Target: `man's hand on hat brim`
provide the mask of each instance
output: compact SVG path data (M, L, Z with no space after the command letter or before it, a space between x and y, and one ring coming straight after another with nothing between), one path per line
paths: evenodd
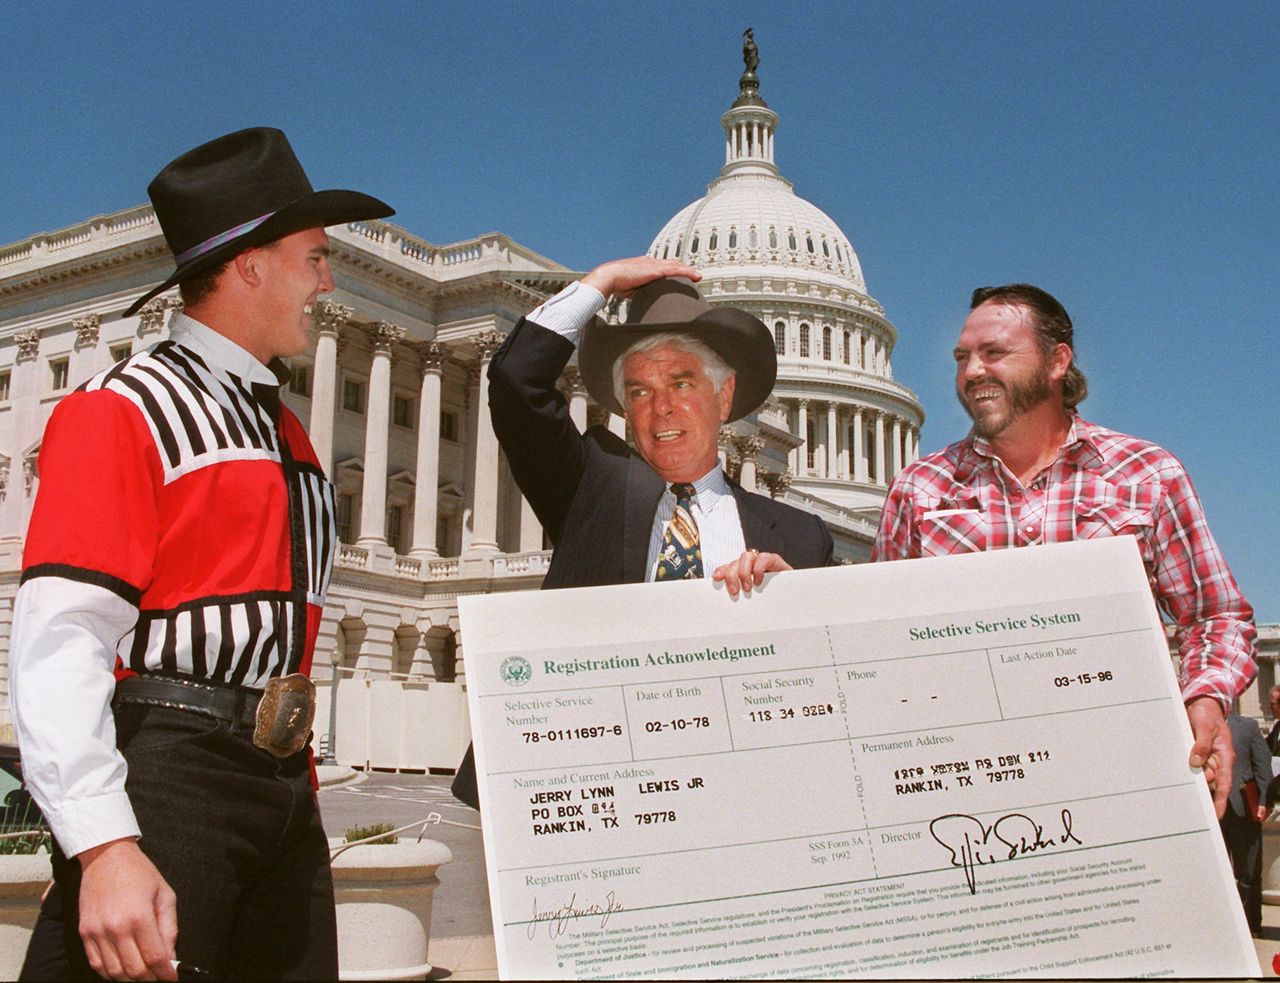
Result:
M606 298L613 296L627 298L637 289L653 281L666 277L683 277L696 282L701 279L701 274L694 268L674 260L653 258L648 256L639 256L607 262L598 266L585 276L582 282L595 288Z

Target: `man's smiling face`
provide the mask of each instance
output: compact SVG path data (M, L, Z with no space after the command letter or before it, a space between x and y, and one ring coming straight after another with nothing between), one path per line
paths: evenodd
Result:
M1022 306L989 301L974 309L967 318L954 351L956 366L956 390L959 401L974 423L974 432L987 439L997 437L1022 415L1052 397L1053 366L1051 354L1043 352L1030 312Z
M632 353L623 362L623 396L637 449L646 462L667 482L692 482L714 468L717 461L718 437L721 424L727 420L733 399L734 378L728 378L717 393L698 357L669 342L647 351Z

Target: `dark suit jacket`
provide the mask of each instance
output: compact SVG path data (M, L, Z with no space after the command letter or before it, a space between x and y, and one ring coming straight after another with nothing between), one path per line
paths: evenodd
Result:
M1258 725L1253 719L1245 718L1237 714L1227 716L1227 723L1231 733L1235 755L1232 779L1232 790L1229 797L1229 809L1238 816L1253 818L1248 812L1240 788L1246 781L1253 780L1256 784L1260 801L1270 805L1272 777L1271 754Z
M565 397L556 389L556 381L573 353L572 343L554 332L522 318L489 363L489 397L493 426L517 483L556 548L542 588L547 589L645 582L649 544L655 511L667 484L622 440L603 427L592 427L583 435L572 422ZM747 491L731 482L747 547L778 554L797 569L831 564L834 544L829 532L819 517ZM473 806L479 805L472 753L469 749L452 787L455 796Z

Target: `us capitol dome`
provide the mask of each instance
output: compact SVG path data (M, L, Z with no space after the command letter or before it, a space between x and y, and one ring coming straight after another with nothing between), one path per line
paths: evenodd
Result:
M755 44L747 31L739 96L721 119L725 140L725 164L705 195L675 213L654 239L648 251L654 257L678 258L702 271L701 289L708 302L742 308L760 317L773 333L779 364L774 394L757 415L722 431L722 456L728 469L747 487L754 486L823 516L836 536L838 555L851 560L866 559L890 481L902 467L919 457L919 434L925 415L913 392L893 379L892 354L898 333L868 289L859 258L847 235L828 214L798 195L775 163L775 135L779 117L760 96Z

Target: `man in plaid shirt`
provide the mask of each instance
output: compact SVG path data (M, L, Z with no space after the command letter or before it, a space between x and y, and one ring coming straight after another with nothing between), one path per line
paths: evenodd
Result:
M1234 754L1225 718L1237 696L1251 683L1256 671L1254 613L1240 591L1210 531L1199 500L1181 463L1162 447L1085 422L1074 410L1087 394L1086 378L1074 362L1072 322L1062 305L1048 293L1027 283L977 289L955 350L957 396L974 423L967 437L906 467L895 479L886 502L871 559L892 560L972 552L1119 535L1135 535L1157 605L1173 621L1181 656L1180 685L1194 736L1190 765L1204 768L1220 818L1227 804Z

